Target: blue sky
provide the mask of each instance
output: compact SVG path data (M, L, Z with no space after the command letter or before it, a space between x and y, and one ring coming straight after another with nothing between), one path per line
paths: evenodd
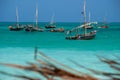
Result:
M50 21L52 14L55 13L55 21L58 22L78 22L83 21L83 17L81 13L83 10L83 4L84 0L0 0L0 21L12 21L10 22L16 21L16 16L15 9L16 11L16 6L18 6L19 16L19 21L24 22L31 22L35 21L35 12L36 2L38 3L39 15L39 22L46 22ZM120 22L120 4L119 6L120 0L86 0L87 2L87 16L89 11L90 11L91 15L91 21L103 21L104 17L106 17L106 20L109 22Z

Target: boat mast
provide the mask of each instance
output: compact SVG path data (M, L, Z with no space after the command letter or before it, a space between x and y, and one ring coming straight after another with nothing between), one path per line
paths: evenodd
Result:
M87 32L86 25L86 0L84 0L84 12L83 10L84 18L84 35L85 37Z
M106 21L106 17L104 17L104 26L106 26L107 22Z
M53 13L50 23L52 26L54 24L54 20L55 14Z
M36 2L36 28L38 28L38 6Z
M17 27L19 27L19 20L18 11L18 7L16 7L16 17L17 23Z
M90 23L90 21L91 15L89 11L89 18L88 22Z

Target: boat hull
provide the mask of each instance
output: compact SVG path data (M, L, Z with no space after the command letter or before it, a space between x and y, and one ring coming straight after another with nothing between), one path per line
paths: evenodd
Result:
M22 28L9 28L11 32L12 31L20 31L24 29Z
M71 36L65 38L68 40L89 40L94 39L96 35L88 35L86 36Z
M45 31L41 28L28 27L24 29L26 30L25 31L30 32L39 31L37 32L41 32Z
M46 29L55 28L57 27L54 26L45 26Z
M102 26L102 28L108 28L108 26Z
M57 29L51 29L50 32L64 32L64 28L59 28Z
M29 27L25 28L25 31L30 32L34 32L35 30L34 31L33 27Z

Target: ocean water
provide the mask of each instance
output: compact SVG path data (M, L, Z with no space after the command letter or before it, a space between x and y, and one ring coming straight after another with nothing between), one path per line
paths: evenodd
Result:
M57 32L29 32L21 31L17 32L13 31L9 31L8 26L13 24L15 23L7 22L2 23L1 21L0 26L0 62L11 63L22 64L26 64L26 62L29 62L34 61L34 57L33 59L34 53L34 48L37 46L41 52L42 52L58 61L66 65L82 72L90 73L86 70L82 69L71 62L68 60L71 59L85 66L87 66L90 68L103 71L113 72L113 70L108 67L108 66L101 62L100 62L96 56L97 55L103 56L108 58L115 59L115 56L112 55L120 55L120 23L116 23L112 22L113 23L108 23L109 28L107 29L100 29L94 28L98 30L97 34L95 39L91 40L66 40L65 38L66 34L65 33ZM63 22L65 23L58 23L57 26L59 27L63 27L67 30L75 27L79 25L79 23L67 23ZM0 70L9 71L16 74L17 73L22 74L23 72L2 66L0 66ZM8 80L15 80L15 78L10 78L0 74L0 79ZM39 23L39 26L43 27L48 23ZM25 22L21 24L31 24L29 23L25 23ZM23 74L30 75L32 74L25 73Z

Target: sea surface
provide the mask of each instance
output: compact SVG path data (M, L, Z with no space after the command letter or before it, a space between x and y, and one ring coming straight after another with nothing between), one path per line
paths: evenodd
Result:
M88 71L77 66L73 64L70 60L71 59L75 61L80 64L96 70L104 71L113 72L113 70L103 63L99 61L99 59L95 56L98 55L103 56L107 58L113 59L117 59L116 58L114 55L120 56L120 23L118 22L114 22L108 23L109 28L107 29L103 29L95 27L94 29L98 31L97 32L95 39L91 40L66 40L65 38L66 34L63 32L25 32L24 30L22 31L9 31L8 26L11 25L16 24L12 22L0 22L0 62L9 63L22 64L26 64L26 62L30 62L34 61L34 50L36 46L38 47L39 51L43 52L44 53L54 59L74 69L78 70L82 72L89 73ZM68 22L60 22L62 23L57 23L57 27L63 27L67 30L68 30L80 25L82 23ZM5 66L0 66L0 70L3 71L8 71L12 73L19 74L32 75L28 73L25 73L19 70L14 70L13 68L3 67ZM12 77L11 78L7 76L7 77L1 74L0 75L0 79L3 80L16 80L16 78ZM40 25L39 26L44 28L44 26L48 23L44 23L42 22L38 24ZM20 24L34 24L32 23L24 22ZM39 76L35 75L38 77L41 77Z

